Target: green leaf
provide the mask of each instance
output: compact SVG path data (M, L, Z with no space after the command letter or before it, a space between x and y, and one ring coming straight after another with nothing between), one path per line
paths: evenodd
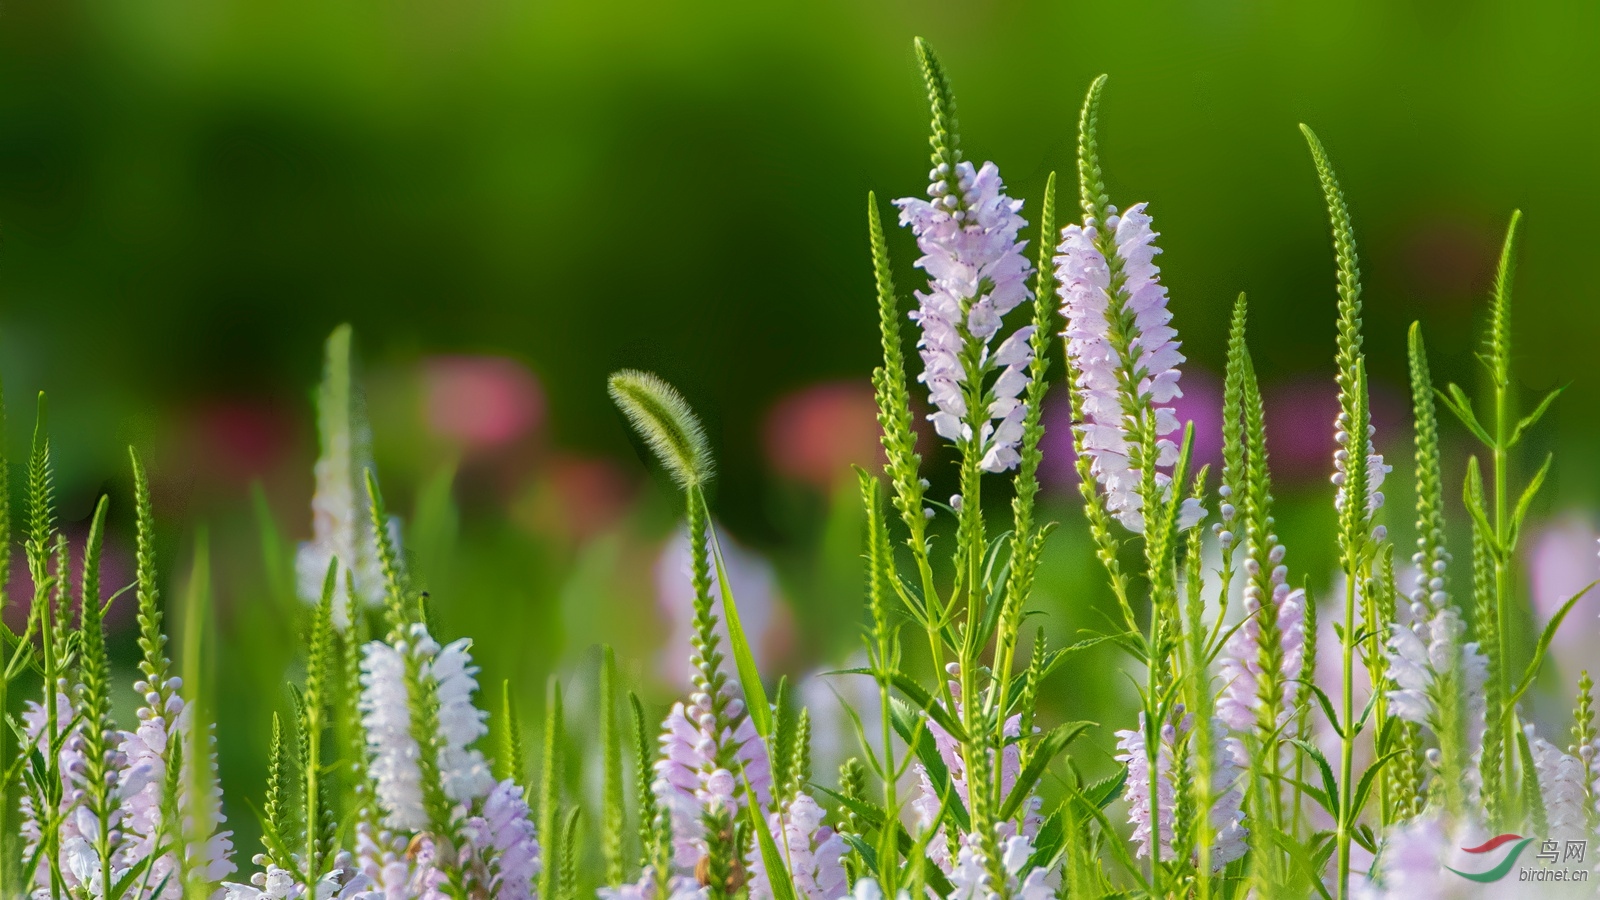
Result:
M965 731L957 720L932 696L913 679L901 672L883 673L876 670L845 670L846 672L871 674L877 677L886 677L892 686L898 690L917 708L928 715L930 719L941 727L958 743L966 743L967 739Z
M1303 874L1307 882L1314 886L1322 900L1333 900L1328 890L1322 883L1322 869L1312 858L1303 845L1291 836L1273 829L1269 834L1272 841L1289 856L1291 861Z
M1068 786L1069 798L1079 803L1085 811L1099 823L1104 833L1110 837L1105 842L1106 848L1110 850L1112 855L1134 880L1142 890L1149 891L1149 885L1143 874L1141 867L1134 861L1127 848L1126 844L1120 837L1118 829L1111 823L1103 811L1102 807L1091 801L1075 788Z
M1553 461L1553 453L1547 455L1542 465L1524 489L1515 506L1506 550L1508 553L1516 547L1516 537L1519 532L1534 498L1547 476Z
M895 730L913 751L925 769L935 793L942 795L949 790L950 776L931 734L926 727L921 727L922 722L910 705L896 699L891 706L891 723ZM962 798L949 791L950 796L946 811L954 820L962 833L970 831L970 821Z
M1329 723L1336 735L1342 739L1344 738L1344 732L1330 699L1320 687L1310 681L1302 680L1301 683L1310 690L1317 699L1319 704L1322 708Z
M1576 603L1580 599L1600 581L1591 582L1568 599L1550 619L1539 638L1532 657L1518 686L1509 699L1502 704L1502 721L1509 721L1523 695L1532 685L1542 665L1545 656L1558 628Z
M882 874L879 869L876 849L859 836L851 834L840 834L841 838L854 849L866 866L869 873L881 880Z
M1053 729L1040 740L1029 760L1028 764L1020 773L1010 793L1003 802L998 814L1000 820L1010 819L1031 792L1034 786L1046 772L1050 764L1074 739L1096 723L1080 721L1061 724Z
M1490 448L1495 447L1495 441L1478 421L1470 400L1461 388L1453 383L1449 383L1446 389L1449 393L1437 392L1441 401L1481 443Z
M1566 386L1551 390L1541 401L1532 413L1522 418L1514 428L1507 444L1508 448L1516 446L1526 430L1538 422L1559 395L1564 391Z
M1127 766L1121 766L1117 772L1086 786L1081 792L1086 799L1100 809L1104 809L1119 797L1128 780L1128 770Z
M1359 817L1367 800L1376 777L1385 764L1392 759L1407 751L1403 749L1388 753L1378 759L1365 771L1360 780L1353 798L1352 815Z
M1502 555L1503 551L1497 540L1495 530L1488 520L1483 505L1482 484L1478 460L1476 456L1469 457L1467 477L1464 483L1464 504L1476 528L1488 548L1495 555Z
M1339 804L1340 790L1329 762L1319 749L1305 740L1292 737L1289 741L1311 757L1316 764L1323 780L1324 791L1330 802L1330 806L1335 806Z
M719 542L714 529L710 529L713 558L722 605L722 610L729 634L730 646L752 723L763 740L770 741L772 736L770 708L750 646L741 623L736 602L730 587ZM702 494L699 502L705 503Z
M755 799L755 791L750 790L750 778L741 778L744 783L744 813L750 824L750 831L754 831L756 844L762 851L762 865L766 872L766 882L773 892L773 900L795 900L794 881L789 880L789 862L778 851L778 842L773 842L773 835L762 821L762 804Z

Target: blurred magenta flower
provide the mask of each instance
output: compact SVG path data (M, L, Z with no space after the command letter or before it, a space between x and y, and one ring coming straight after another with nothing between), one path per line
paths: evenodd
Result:
M11 555L9 580L2 598L4 623L17 634L24 628L31 608L34 588L20 541L8 551ZM102 603L134 581L135 573L132 548L117 540L115 535L107 535L102 546L100 565ZM86 527L70 525L63 528L70 542L71 556L69 571L69 606L76 622L82 587L82 552L88 531ZM120 597L106 610L104 622L109 633L119 630L133 622L137 610L133 594L129 592Z
M495 450L512 443L535 430L542 422L546 407L545 395L536 378L522 363L506 357L454 355L429 358L422 364L422 398L424 418L430 430L442 437L459 443L469 451Z
M780 599L774 569L766 559L734 542L725 530L717 526L716 535L741 622L757 663L764 671L770 670L777 658L784 655L792 630L786 607ZM694 593L692 588L690 543L686 526L680 525L665 543L654 567L659 607L671 627L658 655L658 671L666 682L686 690L692 687L691 672L685 653L693 638ZM731 659L729 639L716 574L712 572L712 593L722 651Z
M1220 383L1207 371L1191 368L1183 376L1183 394L1168 401L1180 423L1192 420L1195 432L1191 471L1205 464L1220 465L1222 454L1222 395ZM1070 489L1077 485L1076 459L1070 428L1069 401L1065 390L1057 386L1052 388L1045 402L1044 420L1047 429L1042 442L1043 457L1038 475L1046 485L1058 489Z
M1266 407L1267 443L1274 480L1286 483L1327 478L1332 474L1331 456L1335 449L1335 421L1341 410L1334 378L1314 375L1296 377L1265 386L1263 399ZM1409 414L1391 389L1374 382L1369 385L1372 424L1378 437L1386 443L1399 441L1409 434Z
M852 380L820 383L799 389L780 398L767 414L763 432L764 447L770 464L776 473L825 491L830 490L850 474L851 464L877 468L882 460L874 396L869 382Z

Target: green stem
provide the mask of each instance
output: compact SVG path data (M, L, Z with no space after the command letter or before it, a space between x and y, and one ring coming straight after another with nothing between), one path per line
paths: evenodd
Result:
M1495 509L1495 537L1494 570L1498 633L1496 676L1502 699L1511 697L1510 674L1512 668L1509 654L1510 556L1507 492L1508 470L1507 433L1508 401L1505 378L1497 373L1495 391L1495 443L1493 449ZM1507 799L1515 793L1504 788L1511 783L1508 771L1517 748L1515 733L1515 710L1504 710L1501 716L1502 725L1491 738L1503 746L1501 757L1502 772L1501 785Z
M1355 620L1355 586L1360 575L1354 548L1347 550L1346 571L1345 623L1342 644L1342 706L1341 717L1343 736L1341 740L1341 791L1336 838L1337 849L1338 899L1343 900L1349 896L1350 842L1353 825L1353 792L1352 783L1354 740L1354 708L1353 676Z

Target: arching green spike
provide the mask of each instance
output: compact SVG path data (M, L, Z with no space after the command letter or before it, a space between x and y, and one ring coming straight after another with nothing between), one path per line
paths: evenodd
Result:
M1521 211L1513 209L1496 270L1491 299L1490 326L1485 342L1485 352L1479 356L1490 372L1496 386L1503 389L1509 386L1510 342L1510 310L1515 267L1515 247Z
M50 537L54 530L54 477L48 433L48 413L46 395L41 391L38 396L37 415L30 456L28 479L29 485L29 529L28 540L33 553L41 557L49 551Z
M1443 513L1443 491L1435 397L1419 322L1413 322L1408 335L1408 354L1413 403L1414 429L1417 529L1418 550L1423 554L1428 577L1445 578L1445 525ZM1436 605L1429 601L1430 608Z
M1105 219L1105 211L1109 202L1098 157L1097 132L1099 102L1109 76L1102 74L1093 81L1087 93L1080 115L1078 145L1078 168L1080 184L1080 201L1085 217L1102 223Z
M405 590L400 567L398 552L391 537L388 525L388 513L374 472L369 468L364 474L370 505L371 523L375 533L379 562L385 581L385 602L392 632L396 635L401 635L407 625L416 620L406 609Z
M134 480L136 528L136 593L140 634L138 642L143 654L140 669L154 691L165 694L166 674L170 663L165 650L166 638L162 626L163 611L161 605L154 545L154 521L148 479L137 450L130 446L129 451Z
M927 88L932 114L932 133L930 139L933 167L946 182L948 188L958 199L961 195L956 168L962 157L959 147L959 139L955 100L947 75L937 57L925 40L919 37L913 41Z
M1359 260L1349 211L1335 172L1322 143L1308 126L1301 123L1300 127L1308 143L1321 186L1330 219L1336 255L1338 290L1338 328L1336 360L1339 371L1339 386L1343 394L1354 395L1356 362L1361 353L1361 293Z

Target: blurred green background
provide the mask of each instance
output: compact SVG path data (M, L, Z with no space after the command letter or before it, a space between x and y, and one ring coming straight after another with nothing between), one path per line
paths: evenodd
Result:
M1501 232L1513 206L1526 212L1515 316L1520 403L1571 383L1528 452L1559 451L1539 512L1593 526L1600 380L1591 376L1600 315L1582 262L1600 241L1592 163L1600 133L1599 9L1560 4L1346 2L1342 4L966 2L585 2L10 2L0 9L0 356L13 461L25 445L32 392L50 391L64 520L81 530L99 491L114 493L112 563L131 568L126 443L139 443L156 479L170 597L178 595L200 525L210 534L218 609L214 656L223 773L236 826L253 832L242 797L258 795L270 709L287 707L282 667L296 665L292 587L261 553L264 521L285 561L309 530L310 467L317 447L309 398L329 329L353 322L365 363L379 468L450 636L476 636L486 685L511 678L533 714L550 672L591 693L595 641L617 644L625 671L663 703L685 651L662 646L672 628L653 568L676 517L671 495L642 466L602 387L619 366L653 369L682 387L708 422L720 461L717 507L723 526L752 553L752 592L769 594L768 668L795 676L838 664L858 645L858 522L845 464L871 461L871 421L861 393L878 349L862 206L870 189L882 203L924 190L928 116L910 38L928 37L955 81L967 156L995 161L1032 220L1049 171L1072 172L1077 107L1091 78L1109 72L1101 146L1115 203L1150 201L1196 397L1220 369L1228 305L1240 290L1252 296L1252 346L1268 391L1292 563L1322 586L1333 566L1327 481L1334 303L1328 224L1297 122L1313 124L1339 165L1363 250L1369 352L1383 445L1397 465L1389 523L1408 542L1405 327L1423 319L1438 379L1478 385L1472 353ZM1101 623L1106 600L1063 480L1049 490L1062 521L1038 601L1057 640ZM1108 652L1063 675L1059 714L1126 728L1120 692L1076 689L1115 660ZM908 234L890 238L903 294L920 282ZM1464 449L1449 450L1449 478L1459 480Z

